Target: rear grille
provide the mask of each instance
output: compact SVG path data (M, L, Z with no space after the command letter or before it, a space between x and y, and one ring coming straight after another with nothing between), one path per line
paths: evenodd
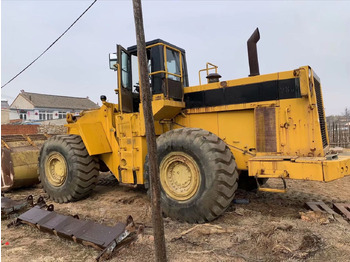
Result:
M321 131L322 140L323 144L323 148L324 148L328 145L326 133L326 125L323 107L323 102L321 93L321 89L319 81L315 78L314 77L315 91L316 93L317 107L319 118L320 127Z

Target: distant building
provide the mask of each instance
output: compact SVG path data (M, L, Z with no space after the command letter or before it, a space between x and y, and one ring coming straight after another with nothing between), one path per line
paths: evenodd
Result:
M92 101L88 98L71 97L67 96L62 96L43 94L25 92L23 89L21 92L15 99L10 106L10 120L15 119L20 119L23 121L41 121L66 118L66 113L78 113L83 110L98 108L99 106Z
M7 100L1 100L1 109L9 109L10 107Z
M1 100L1 124L6 124L10 122L10 107L7 100Z

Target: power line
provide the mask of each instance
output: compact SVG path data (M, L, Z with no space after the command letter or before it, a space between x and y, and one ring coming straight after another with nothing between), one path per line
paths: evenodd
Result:
M42 56L64 35L68 32L83 15L98 1L96 0L94 0L92 4L73 22L55 41L48 47L35 59L22 70L1 87L2 88L6 86L20 75L33 64Z

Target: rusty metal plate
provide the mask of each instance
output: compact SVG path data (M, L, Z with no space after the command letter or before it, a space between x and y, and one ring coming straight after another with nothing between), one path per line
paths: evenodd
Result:
M350 204L342 203L335 203L334 202L333 207L339 214L343 215L348 219L350 220Z
M41 230L56 234L61 237L72 240L79 243L90 242L102 249L108 246L116 239L125 232L126 225L123 223L119 223L115 226L111 227L99 224L92 221L81 220L75 217L62 215L55 212L42 209L36 206L18 217L18 221L34 225Z
M1 213L4 214L9 214L9 213L17 211L27 206L27 201L15 201L9 198L5 197L1 197Z
M14 181L14 171L13 166L11 160L11 152L9 149L5 148L1 148L1 189L4 193L4 191L8 191L13 185Z
M65 221L70 219L72 217L69 217L55 213L50 212L54 215L44 217L40 222L40 229L43 230L52 231L60 225L60 224L65 223Z
M319 201L321 202L307 202L306 205L309 208L314 211L317 211L326 212L332 215L336 214L329 206L324 203L325 202Z
M76 219L72 217L67 217L69 218L65 220L60 224L56 227L53 229L57 232L58 236L66 238L70 238L74 235L77 239L81 234L80 231L87 229L90 225L91 224L87 221Z
M50 212L46 210L41 209L39 206L34 206L34 207L19 216L18 218L20 221L24 221L35 225L36 224L42 219L48 215L50 214Z
M33 206L33 197L30 195L29 195L26 200L16 201L11 199L4 196L1 197L1 214L2 218L9 218L12 214L17 213L25 209L30 206Z
M84 232L79 238L84 241L86 241L94 243L105 248L118 236L124 232L125 228L125 224L119 222L116 226L112 227L107 227L99 224L93 223L89 229Z
M256 146L258 152L277 152L276 132L275 107L258 107L254 109L255 117L256 139Z
M6 197L1 197L1 209L17 209L21 207L26 205L27 202L25 201L16 201Z

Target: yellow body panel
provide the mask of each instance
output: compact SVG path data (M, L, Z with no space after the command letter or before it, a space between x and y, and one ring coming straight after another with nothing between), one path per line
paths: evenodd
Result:
M145 149L145 137L140 137L140 119L139 114L134 113L130 114L124 114L116 115L117 131L117 135L119 142L119 151L118 153L120 161L119 176L121 182L126 183L130 183L134 184L139 183L143 183L143 161L140 160L146 156ZM134 172L136 176L136 182L134 176Z
M350 175L350 157L339 157L339 159L331 160L327 160L323 157L314 158L308 157L289 158L281 157L254 157L249 160L249 170L250 174L259 178L267 178L271 177L276 178L282 177L292 179L298 179L328 182L345 176L346 175Z
M253 122L254 124L254 110L250 109L251 110L242 110L222 112L187 114L186 117L182 116L177 117L175 122L179 124L176 128L183 126L207 130L215 134L226 142L235 157L238 169L248 169L248 159L255 155L255 144L255 136Z
M79 132L90 155L96 155L104 153L110 152L113 150L112 149L106 137L106 135L101 123L82 123L79 127Z
M341 178L345 176L350 175L350 158L345 156L339 156L339 159L336 160L326 161L323 162L324 178L325 181L330 181L336 179Z
M161 100L155 100L152 102L152 106L154 118L155 121L157 121L165 119L171 119L177 115L184 107L185 109L185 103L183 102L168 100L163 99Z

